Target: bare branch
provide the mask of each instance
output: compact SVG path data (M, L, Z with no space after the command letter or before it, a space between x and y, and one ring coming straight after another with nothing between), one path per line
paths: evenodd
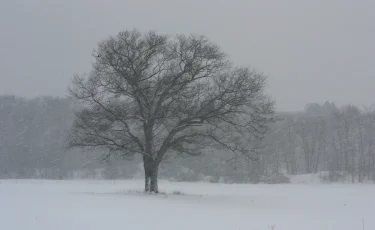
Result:
M135 30L122 32L100 43L96 52L92 71L86 76L77 76L70 91L71 96L83 104L83 109L76 113L76 121L70 133L69 144L73 147L106 147L111 155L119 151L129 156L136 153L161 162L169 150L173 150L190 154L198 154L200 150L208 146L217 146L224 147L234 152L246 151L246 143L251 142L250 136L261 138L266 134L268 124L273 122L274 114L273 102L263 93L267 81L263 75L245 68L233 68L224 53L214 44L204 37L180 35L174 38L160 35L152 31L144 35Z

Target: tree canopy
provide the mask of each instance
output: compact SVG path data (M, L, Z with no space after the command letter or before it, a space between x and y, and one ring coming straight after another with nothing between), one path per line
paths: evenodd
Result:
M76 118L73 126L68 135L68 147L102 148L107 150L104 159L114 153L128 158L136 154L143 154L146 176L146 191L148 188L147 178L151 179L151 190L157 192L157 169L160 162L171 152L177 152L191 154L199 154L203 148L212 147L226 148L234 152L249 154L248 143L250 137L260 138L266 133L268 124L274 120L274 102L265 94L266 76L246 68L235 67L218 47L203 36L179 35L172 37L161 35L153 31L143 34L136 30L119 32L116 36L100 42L94 53L95 61L89 74L75 77L70 92L72 97L82 104L82 109L76 112Z

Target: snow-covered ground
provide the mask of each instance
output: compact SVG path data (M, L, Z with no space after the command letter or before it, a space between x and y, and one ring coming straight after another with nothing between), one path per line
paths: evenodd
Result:
M101 230L141 230L145 229L162 230L267 230L375 230L375 185L348 185L309 184L271 185L239 185L196 183L174 183L162 181L159 185L161 189L171 194L175 191L181 191L186 195L147 195L136 192L142 190L143 181L52 181L30 180L2 180L0 184L0 230Z

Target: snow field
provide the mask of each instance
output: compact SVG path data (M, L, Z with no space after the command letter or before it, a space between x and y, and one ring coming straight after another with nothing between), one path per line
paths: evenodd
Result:
M347 184L297 184L275 185L249 185L197 183L176 183L161 181L159 186L161 191L166 191L167 194L151 195L142 193L143 182L138 180L132 181L56 181L34 180L2 180L0 184L0 230L104 230L108 229L139 230L147 229L158 230L197 230L201 229L210 230L355 230L364 230L375 230L375 185ZM184 195L173 195L180 192Z

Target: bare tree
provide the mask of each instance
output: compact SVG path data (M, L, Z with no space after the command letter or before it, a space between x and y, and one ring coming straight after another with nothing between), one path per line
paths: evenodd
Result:
M324 154L326 149L327 123L322 115L318 113L314 113L310 111L319 110L321 109L309 105L306 111L306 115L298 121L298 127L297 132L301 140L305 161L306 173L314 173L318 172L320 163L322 159L322 155Z
M76 76L70 89L71 96L82 103L83 108L76 112L76 118L67 138L68 147L102 148L108 151L103 155L103 160L116 153L127 158L140 153L143 157L145 176L145 191L158 192L157 178L159 163L173 153L199 154L203 148L212 147L226 148L231 151L247 154L246 141L250 135L260 138L265 134L269 122L273 121L274 103L264 93L266 77L246 68L235 68L229 62L225 54L215 45L202 36L189 36L181 35L171 38L152 31L143 35L135 30L121 32L115 36L99 43L98 49L94 53L95 60L91 72L85 76Z

